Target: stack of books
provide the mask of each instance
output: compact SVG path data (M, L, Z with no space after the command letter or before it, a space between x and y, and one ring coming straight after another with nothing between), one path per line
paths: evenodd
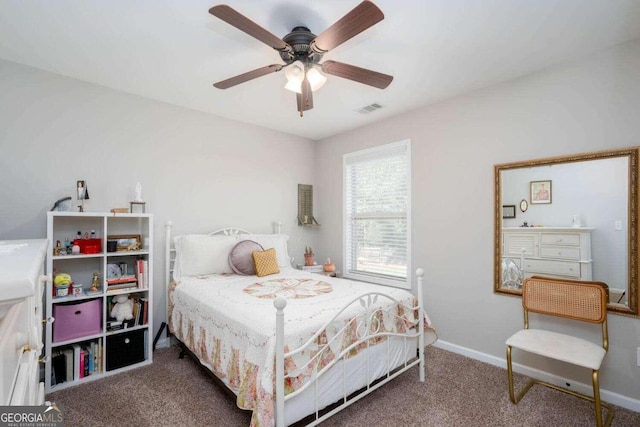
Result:
M323 265L319 264L321 265L305 266L299 266L301 267L300 269L304 271L315 273L321 273L325 270L323 270Z
M128 275L114 278L106 278L107 288L107 293L118 291L133 289L138 289L138 280L135 275Z
M78 380L96 373L102 372L102 346L100 341L92 341L87 343L77 344L59 349L55 350L52 356L52 385L70 381Z

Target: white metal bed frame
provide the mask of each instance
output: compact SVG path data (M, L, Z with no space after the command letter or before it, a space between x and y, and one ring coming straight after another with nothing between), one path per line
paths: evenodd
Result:
M275 395L276 427L285 427L285 418L286 402L310 387L314 386L314 412L308 415L316 417L307 425L314 426L334 415L377 389L414 366L419 365L419 381L425 382L424 338L423 279L424 273L423 269L416 269L417 278L418 306L409 307L389 296L379 292L372 292L359 296L348 303L329 321L318 331L325 329L346 310L354 304L360 304L364 313L357 317L356 341L334 358L332 362L320 370L315 369L313 374L307 383L297 390L286 395L284 393L285 378L295 374L285 375L285 359L305 350L316 343L320 332L318 332L300 347L286 353L284 351L284 310L288 302L282 297L277 297L274 301L276 324L276 352L275 356L276 370ZM352 389L348 391L346 381L343 380L342 398L337 401L330 410L320 415L320 411L326 408L318 408L317 387L320 377L338 362L344 360L351 350L363 344L369 349L370 342L380 337L403 337L405 349L409 340L418 339L417 357L409 361L405 361L399 366L392 367L389 362L389 339L386 339L387 351L386 374L371 381L369 374L369 351L366 352L367 374L368 383L363 389L354 394ZM398 314L372 307L379 298L385 298L410 311L418 310L417 325L407 329L408 333L399 333L381 332L377 317L380 312L398 319ZM172 223L166 223L165 253L165 275L167 286L171 283L175 256L171 236ZM250 234L247 230L236 228L224 228L207 234L212 235L222 234L227 235ZM315 357L297 371L303 370L323 353L318 352ZM274 231L279 232L279 223L274 223ZM340 337L346 326L333 338ZM346 364L342 364L344 378ZM167 307L169 302L167 293Z

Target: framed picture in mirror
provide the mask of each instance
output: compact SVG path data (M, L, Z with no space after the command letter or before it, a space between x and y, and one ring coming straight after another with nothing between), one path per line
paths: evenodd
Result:
M530 181L530 198L531 204L550 204L552 199L551 186L551 180L547 180L543 181Z
M502 218L507 219L515 218L516 216L516 206L514 205L502 205Z

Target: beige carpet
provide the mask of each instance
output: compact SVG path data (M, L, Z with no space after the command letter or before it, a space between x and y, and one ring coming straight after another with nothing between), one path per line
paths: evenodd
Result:
M513 405L508 399L507 378L505 370L430 346L427 350L427 381L420 384L416 367L327 421L324 426L462 426L467 427L590 426L595 425L595 417L590 403L536 385L518 405ZM46 397L64 410L65 426L249 426L250 414L237 408L233 399L226 393L190 358L178 359L179 349L173 348L156 350L152 365L50 394ZM640 414L618 407L612 425L619 427L640 427ZM527 379L517 375L517 387L521 387Z

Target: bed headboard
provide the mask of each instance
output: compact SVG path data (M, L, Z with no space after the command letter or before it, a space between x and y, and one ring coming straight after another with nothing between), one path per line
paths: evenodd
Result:
M165 284L168 285L173 279L173 274L175 263L176 252L173 246L172 231L172 222L168 221L165 226ZM210 235L229 235L252 234L251 232L241 228L231 227L223 228L205 234ZM276 220L273 224L273 234L280 234L281 232L282 223Z
M168 221L165 226L165 282L167 286L173 279L173 273L175 264L176 252L173 245L172 232L172 222ZM229 235L229 236L245 234L250 234L252 233L244 229L232 227L227 227L204 234L211 235Z
M212 232L207 234L210 235L234 235L247 234L251 234L251 232L238 228L224 228Z

